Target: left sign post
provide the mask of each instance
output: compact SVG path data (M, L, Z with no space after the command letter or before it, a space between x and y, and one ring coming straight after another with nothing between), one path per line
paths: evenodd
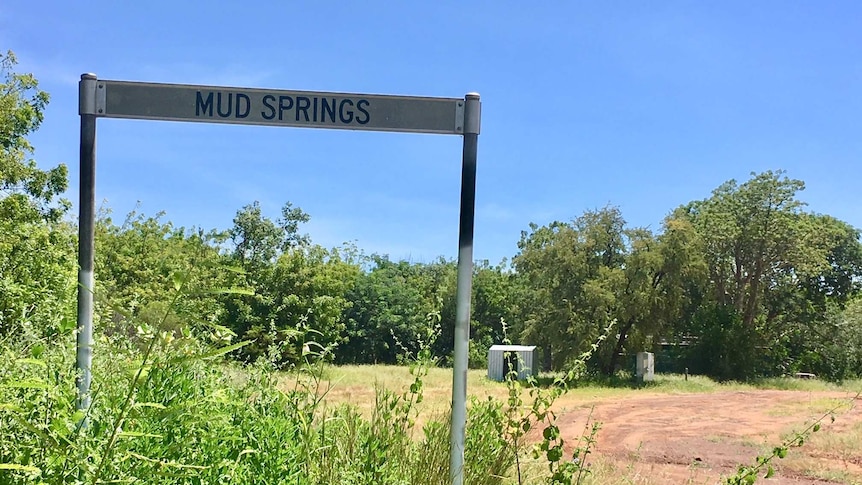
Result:
M77 408L84 410L89 409L93 340L94 253L95 215L96 109L97 77L93 74L82 74L79 87L80 141L80 169L78 261L77 318L76 368L77 372Z

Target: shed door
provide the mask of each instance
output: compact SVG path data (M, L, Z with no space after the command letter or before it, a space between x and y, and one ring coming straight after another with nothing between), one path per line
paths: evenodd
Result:
M516 381L519 374L519 361L517 352L513 351L507 351L503 353L504 359L504 376L507 380L511 378L510 372L514 372L515 377Z

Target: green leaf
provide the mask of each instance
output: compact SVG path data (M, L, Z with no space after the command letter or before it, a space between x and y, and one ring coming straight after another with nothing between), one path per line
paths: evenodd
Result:
M252 343L252 340L247 340L242 342L217 349L202 354L185 357L176 358L169 361L174 362L180 362L182 361L199 359L201 360L220 356L232 352Z
M0 470L8 470L19 471L37 474L42 472L40 469L32 466L23 465L7 463L0 463Z
M767 469L767 471L764 477L765 478L771 478L774 474L774 469L770 464Z
M16 360L16 364L25 364L36 365L45 368L47 367L47 365L44 361L33 358L21 358L23 359L18 359Z
M246 288L233 287L229 288L219 288L198 292L202 295L211 294L222 295L226 294L239 295L254 296L255 294L254 289Z
M178 291L182 288L184 280L184 276L181 272L177 271L172 273L171 276L174 287L175 290Z
M0 411L22 412L23 412L23 409L18 406L14 404L6 403L0 403Z
M85 418L87 413L83 410L76 410L72 415L69 420L74 423L79 423Z
M160 438L164 436L155 434L138 432L121 432L116 435L119 437L135 438L139 437Z
M0 387L11 388L36 389L50 389L50 386L46 383L42 381L35 379L25 379L18 381L14 382L10 382L0 385Z
M38 359L43 354L45 350L45 346L43 343L39 342L32 346L31 351L31 355L33 358Z

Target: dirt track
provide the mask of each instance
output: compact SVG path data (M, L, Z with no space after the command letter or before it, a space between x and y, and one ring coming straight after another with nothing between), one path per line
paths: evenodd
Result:
M794 430L801 430L829 408L834 399L853 399L845 393L785 391L747 391L673 395L650 393L627 397L619 402L603 401L595 405L593 419L602 423L596 453L604 459L609 459L633 476L650 478L633 483L716 483L720 476L733 473L739 464L753 464L756 456L780 443L782 434ZM558 423L567 442L573 446L583 431L590 407L577 407L558 414ZM759 479L758 483L777 483L795 485L837 483L806 478L790 471L778 459L776 476L768 480ZM849 411L845 408L832 425L826 420L823 431L847 429L862 420L861 402L857 401L857 405ZM852 458L835 465L862 476L862 462ZM804 447L790 453L805 453ZM829 457L815 457L822 460L833 459Z

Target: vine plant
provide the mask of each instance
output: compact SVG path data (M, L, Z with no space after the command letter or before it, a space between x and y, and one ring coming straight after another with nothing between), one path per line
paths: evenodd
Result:
M564 449L566 442L556 424L556 415L552 409L554 402L567 391L570 385L581 379L586 370L586 363L597 350L599 346L610 334L616 323L616 320L610 322L594 343L574 361L565 374L556 378L551 386L542 389L532 375L527 381L528 393L531 402L526 406L523 399L522 386L518 380L518 372L510 362L505 378L508 391L505 432L514 454L516 470L519 484L523 484L521 457L525 435L535 427L542 427L540 442L532 447L531 453L533 458L537 460L544 458L547 462L549 474L547 481L552 484L581 484L590 472L587 463L587 457L595 446L597 433L602 425L592 419L592 409L588 417L586 427L572 453L571 461L564 459ZM507 336L502 340L506 345L511 343ZM504 335L506 327L503 321Z

